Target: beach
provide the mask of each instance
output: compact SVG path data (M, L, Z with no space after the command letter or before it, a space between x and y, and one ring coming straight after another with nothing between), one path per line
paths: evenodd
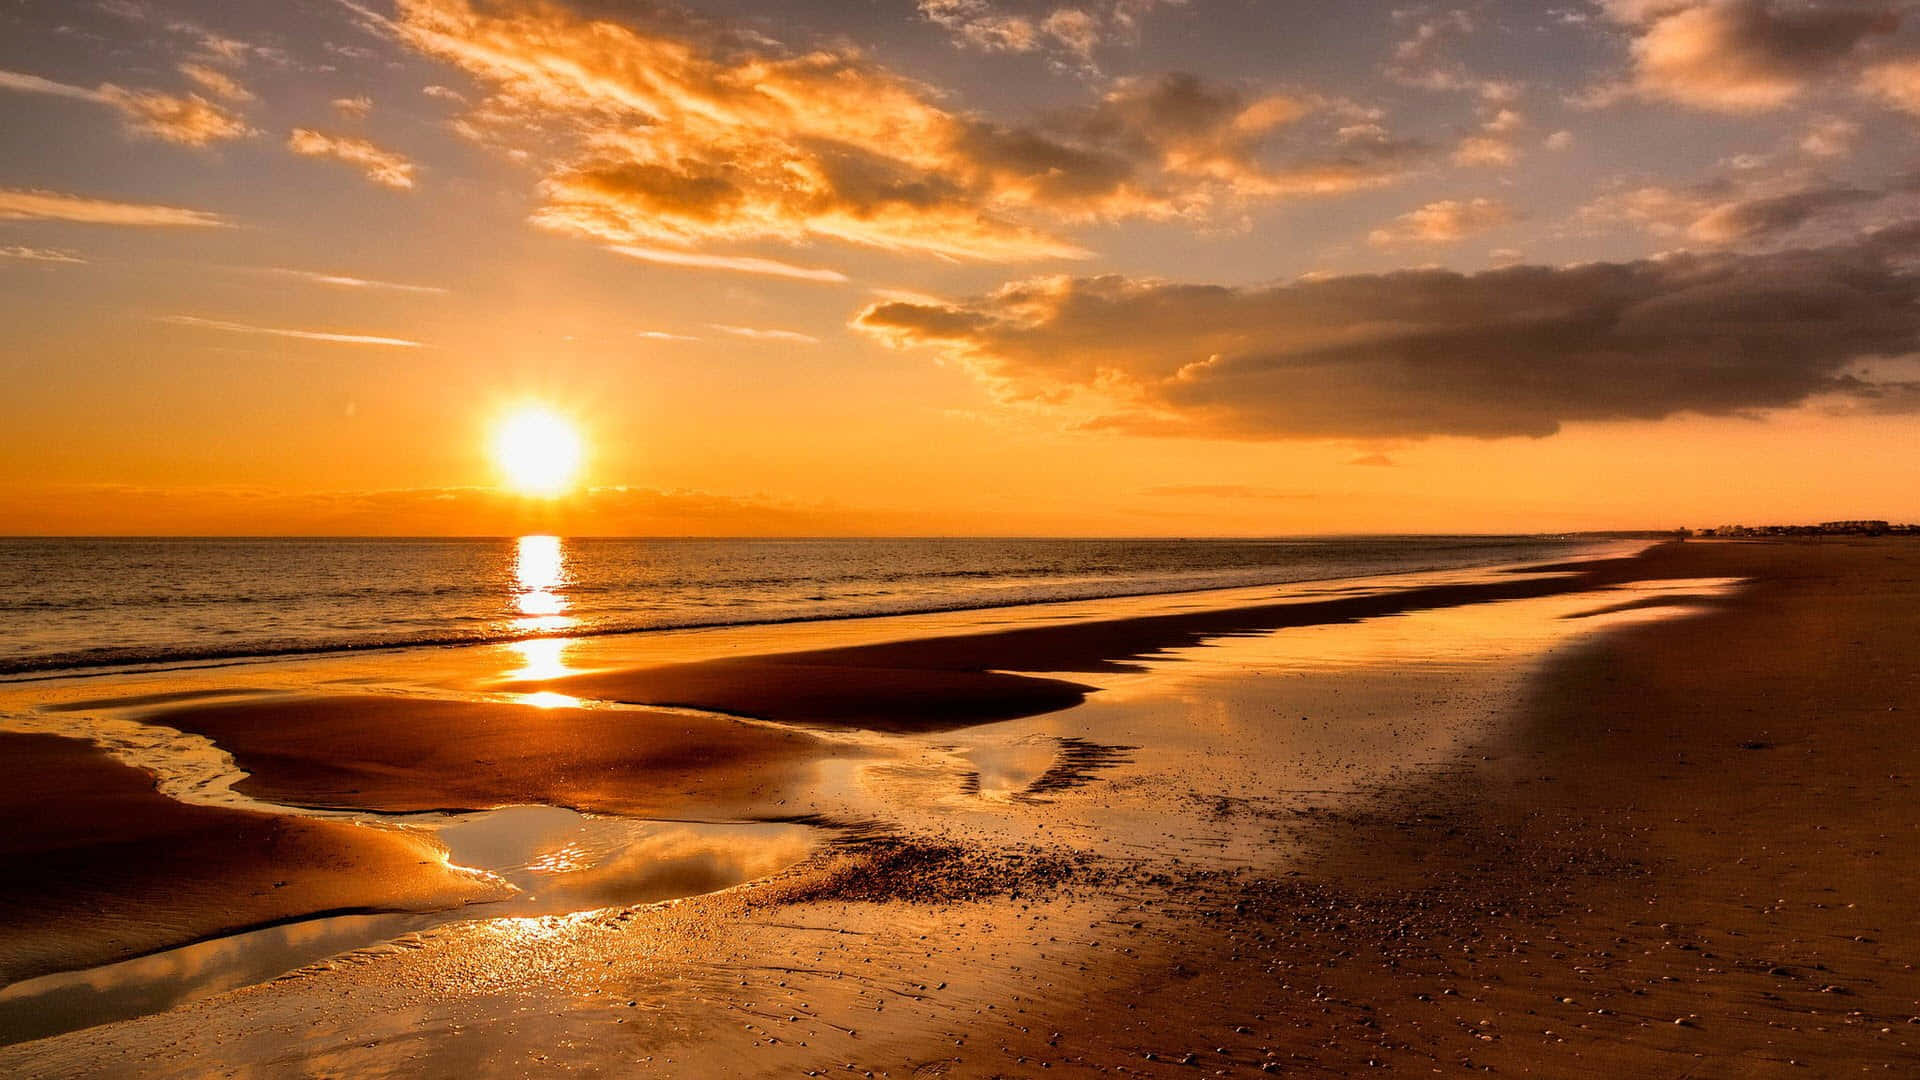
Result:
M1905 539L1666 543L1574 561L882 618L308 657L7 684L3 741L27 780L5 794L11 821L0 999L0 1068L12 1075L760 1075L1345 1074L1365 1070L1593 1075L1822 1075L1920 1065L1920 944L1906 917L1920 825L1920 753L1906 728L1920 708L1920 547ZM340 931L282 969L196 983L197 953L302 922ZM467 856L493 845L491 871Z

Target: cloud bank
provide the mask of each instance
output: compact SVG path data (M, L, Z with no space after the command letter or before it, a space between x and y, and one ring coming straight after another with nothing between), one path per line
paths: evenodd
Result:
M1885 399L1903 395L1903 388L1864 383L1849 370L1860 358L1908 354L1920 347L1920 221L1835 246L1761 254L1685 253L1634 262L1512 267L1468 275L1439 270L1315 278L1260 289L1183 284L1115 277L1029 279L969 301L941 304L883 300L860 313L853 325L893 347L931 347L965 364L1006 400L1065 409L1086 426L1141 433L1249 439L1548 436L1573 421L1655 420L1683 413L1723 415L1796 405L1822 393Z

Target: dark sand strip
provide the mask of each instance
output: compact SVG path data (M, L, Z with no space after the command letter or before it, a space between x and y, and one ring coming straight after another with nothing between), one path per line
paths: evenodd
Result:
M105 963L232 932L323 914L432 910L504 897L498 884L448 867L430 841L397 831L335 822L184 804L158 793L149 774L114 761L87 742L48 735L0 734L0 757L8 767L0 792L0 907L0 983Z
M808 789L814 764L842 751L813 735L718 717L623 709L537 708L529 705L423 699L384 695L341 695L190 707L157 713L150 720L212 739L251 775L235 787L257 798L287 805L357 808L397 813L538 804L633 816L763 820L788 816L781 804Z

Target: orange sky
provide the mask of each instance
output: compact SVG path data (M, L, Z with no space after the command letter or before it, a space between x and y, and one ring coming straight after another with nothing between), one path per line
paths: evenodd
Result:
M1201 0L1064 3L896 1L859 17L844 5L729 2L611 20L603 5L421 0L246 10L211 2L33 3L11 12L0 51L0 531L21 533L1168 534L1552 531L1920 515L1920 189L1905 153L1920 106L1920 23L1763 3L1358 5L1346 17ZM511 492L488 445L502 417L535 402L577 425L587 457L568 493L540 500Z

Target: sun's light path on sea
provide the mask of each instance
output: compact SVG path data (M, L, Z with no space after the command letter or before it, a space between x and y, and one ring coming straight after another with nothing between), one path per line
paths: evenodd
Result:
M517 615L512 624L516 633L551 634L577 624L578 620L566 613L569 605L564 591L569 582L564 544L558 536L530 535L516 539L512 604ZM519 656L522 667L507 673L507 677L521 682L554 679L573 673L565 662L565 653L574 641L563 637L535 637L508 643L507 648ZM542 691L522 695L523 702L545 708L578 705L577 699L553 692Z

